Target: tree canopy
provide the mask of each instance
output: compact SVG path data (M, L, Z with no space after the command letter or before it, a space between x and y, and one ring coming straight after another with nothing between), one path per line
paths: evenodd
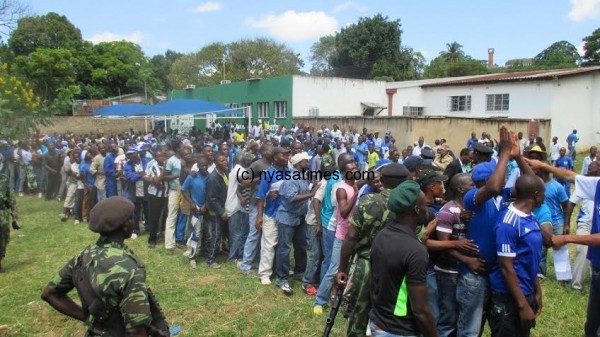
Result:
M483 61L473 59L471 56L465 54L460 43L455 41L446 44L446 50L440 52L438 57L432 60L424 72L424 77L429 78L453 77L486 74L490 72Z
M576 47L572 44L563 40L554 43L534 57L534 64L541 67L552 69L568 68L577 66L581 59Z
M600 28L598 28L590 35L583 38L584 46L583 45L584 53L583 59L584 61L583 65L587 66L594 65L600 65Z

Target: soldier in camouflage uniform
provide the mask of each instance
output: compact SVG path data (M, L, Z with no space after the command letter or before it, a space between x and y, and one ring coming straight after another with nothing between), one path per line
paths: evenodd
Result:
M146 336L146 328L152 320L148 293L145 283L146 275L143 262L124 244L124 240L131 237L134 224L133 220L134 204L122 197L112 197L99 202L90 212L89 229L101 235L95 245L88 246L80 253L71 259L47 285L43 291L42 298L57 310L71 317L85 322L89 329L87 336L111 336L117 334L109 330L112 321L106 324L98 323L97 317L89 312L92 306L81 307L67 295L74 287L78 286L74 277L81 266L89 277L89 283L94 290L96 298L100 299L106 306L119 311L122 324L127 333L136 336ZM80 293L82 300L86 297Z
M9 178L4 174L0 174L0 273L5 271L2 267L2 260L4 259L6 251L10 238L10 216L12 215L14 221L18 220L15 195L13 189L9 188Z
M342 278L347 279L346 274L348 263L351 256L355 255L353 270L347 283L344 298L348 305L349 316L347 336L365 336L369 320L370 302L370 254L372 242L376 235L384 226L388 216L387 205L391 191L408 177L410 173L404 165L393 163L384 167L381 171L383 187L381 193L368 194L363 196L359 201L357 208L351 217L349 230L342 246L340 261L337 278L338 283L342 282Z

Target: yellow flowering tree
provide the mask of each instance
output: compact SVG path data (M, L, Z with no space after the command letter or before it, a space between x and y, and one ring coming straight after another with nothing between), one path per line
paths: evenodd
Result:
M29 83L16 76L11 74L7 64L3 63L0 67L0 121L0 138L19 139L27 136L40 124L45 124L49 123L48 114L47 109L42 109L40 99L34 92Z

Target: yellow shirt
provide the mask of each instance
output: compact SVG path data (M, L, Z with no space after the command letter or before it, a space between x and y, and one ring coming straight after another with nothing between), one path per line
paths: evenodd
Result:
M373 152L369 154L368 159L368 164L369 168L373 168L379 160L380 159L378 154L376 153L378 152Z
M244 134L242 133L237 133L239 134L235 135L235 141L239 142L243 140L244 138Z

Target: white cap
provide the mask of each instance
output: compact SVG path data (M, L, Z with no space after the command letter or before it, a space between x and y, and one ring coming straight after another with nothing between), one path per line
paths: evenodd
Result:
M290 161L293 166L297 164L303 160L309 160L310 158L310 157L307 152L302 152L297 154L296 154L292 157Z

